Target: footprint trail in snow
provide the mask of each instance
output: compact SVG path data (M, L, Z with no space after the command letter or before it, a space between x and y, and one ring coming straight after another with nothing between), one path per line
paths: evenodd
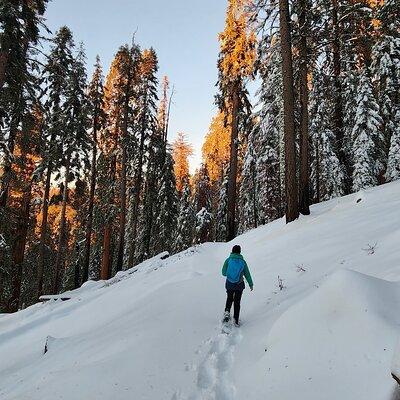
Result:
M231 327L229 332L218 334L213 341L210 349L206 357L200 365L198 370L197 383L197 393L190 397L190 400L233 400L235 397L236 389L231 375L234 358L234 352L236 345L242 340L242 335L239 329Z

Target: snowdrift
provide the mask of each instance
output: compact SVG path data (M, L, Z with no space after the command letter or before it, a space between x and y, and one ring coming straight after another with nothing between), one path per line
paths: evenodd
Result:
M6 400L101 399L126 400L259 400L263 399L278 400L393 400L398 398L398 386L390 375L400 364L392 361L400 334L400 235L400 181L314 206L310 215L288 225L279 220L238 237L234 242L241 245L255 282L255 291L243 294L242 327L227 335L221 334L220 323L225 298L224 282L219 272L232 244L211 243L196 247L166 259L156 257L106 282L89 282L76 291L68 293L69 301L48 301L11 315L0 315L0 398Z

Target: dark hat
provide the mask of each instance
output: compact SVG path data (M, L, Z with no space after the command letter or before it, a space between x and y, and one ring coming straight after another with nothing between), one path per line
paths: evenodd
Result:
M236 254L240 254L241 252L241 247L238 245L234 245L232 249L232 253Z

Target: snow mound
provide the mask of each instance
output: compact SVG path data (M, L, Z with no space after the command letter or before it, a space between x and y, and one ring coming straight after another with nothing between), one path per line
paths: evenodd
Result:
M341 270L331 275L311 294L288 309L274 324L268 336L266 358L267 379L270 385L281 387L280 400L293 398L293 385L306 399L318 399L321 394L315 392L316 386L324 390L323 398L327 400L360 398L369 399L389 399L393 389L389 370L386 368L390 363L399 332L400 318L400 283L390 282L348 270ZM368 383L364 382L367 376Z

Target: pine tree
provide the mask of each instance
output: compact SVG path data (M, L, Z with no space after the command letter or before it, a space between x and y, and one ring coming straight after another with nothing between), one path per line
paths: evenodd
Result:
M387 165L386 174L385 176L387 181L392 181L400 179L400 110L398 110L396 116L394 123L395 123L395 128L393 132L392 132L389 150Z
M221 47L218 64L219 70L219 87L220 93L217 97L217 103L226 116L226 122L230 128L230 157L227 199L227 240L232 240L236 234L237 183L239 134L240 125L245 126L250 107L245 86L245 80L253 74L256 38L249 23L246 7L250 3L246 0L229 0L226 18L225 29L219 36Z
M97 174L97 161L98 133L103 127L105 122L104 105L104 79L102 73L102 69L99 56L96 57L95 69L90 83L88 87L88 110L91 126L92 140L91 144L92 148L92 154L90 174L90 187L86 223L86 227L84 251L82 270L82 283L87 281L89 277L89 269L91 249L93 218L93 214L95 197Z
M159 190L159 182L161 178L165 157L165 145L163 132L158 129L151 133L149 142L147 160L145 180L142 208L140 218L140 230L138 236L138 241L139 245L137 251L136 260L140 262L152 255L152 244L154 228L156 218L157 202L157 194Z
M214 184L223 180L223 176L229 164L230 150L230 132L229 127L225 125L226 116L221 112L219 112L212 120L208 131L204 139L202 150L202 158L210 177L211 183Z
M82 45L74 59L68 79L65 96L64 115L63 125L64 132L61 143L61 150L62 164L65 168L63 189L62 206L59 232L57 257L55 264L55 277L53 291L55 293L59 292L61 274L63 261L67 252L67 241L66 210L68 199L68 185L71 178L78 177L82 168L88 168L87 158L89 147L89 139L87 135L88 119L88 111L86 93L87 79L85 63L85 55ZM75 276L79 275L79 271L75 271ZM78 286L80 279L75 280Z
M248 138L247 149L244 158L240 196L240 231L243 232L281 216L284 208L281 192L281 177L284 173L284 162L281 169L281 161L284 157L282 146L283 132L283 112L282 63L279 38L275 37L271 44L266 37L259 49L258 68L261 79L261 85L257 93L259 110L254 114L255 125Z
M400 110L400 98L399 94L400 76L400 41L399 34L400 24L396 18L399 11L396 12L391 1L387 1L378 11L378 16L381 22L378 39L373 47L372 54L372 64L371 68L373 75L382 122L383 136L382 150L383 154L381 175L385 174L387 179L391 179L393 168L393 158L392 141L395 145L397 138L392 139L393 135L396 135L397 126L396 121L396 117ZM388 164L390 153L391 163L390 169Z
M177 228L176 229L173 250L175 254L188 248L193 244L195 229L196 220L196 216L192 202L191 198L191 194L190 185L187 179L183 185L182 193L180 197L178 208Z
M46 86L46 91L47 99L45 103L46 117L45 127L46 147L44 151L44 161L46 168L46 176L43 200L42 220L41 220L38 268L38 295L42 295L43 287L44 267L46 260L45 248L48 234L48 216L49 200L51 181L51 176L54 170L59 168L62 154L62 137L66 128L66 107L65 107L69 77L73 68L74 60L72 52L74 45L71 31L66 27L62 27L56 34L53 40L53 44L44 71L44 79Z
M132 105L132 101L136 94L138 82L139 82L141 55L140 48L136 45L132 45L131 48L125 47L120 49L121 54L120 75L121 79L119 82L121 92L123 96L122 103L122 114L120 146L121 156L120 198L120 218L119 237L117 255L116 268L117 272L123 269L123 264L125 248L126 223L127 205L127 177L128 159L132 159L137 156L135 151L128 154L130 148L136 150L136 136L134 132L129 132L130 122L133 118L134 112Z
M203 163L199 170L195 173L194 180L194 205L196 213L196 220L195 243L201 243L211 241L212 237L213 216L212 211L212 189L210 179L207 168Z
M286 222L288 223L293 221L299 217L298 200L298 185L296 175L295 127L294 96L293 60L292 53L291 26L290 22L289 5L288 0L279 0L280 29L281 48L282 60L283 90L284 116L284 132L285 154L285 181L286 203Z
M109 167L109 177L111 181L109 185L107 198L109 203L106 207L109 211L104 227L103 242L103 249L101 273L102 279L106 279L111 275L113 262L113 248L114 242L112 238L113 220L118 207L119 220L118 231L118 239L116 243L116 257L115 268L118 272L123 268L125 249L126 221L127 207L127 180L128 166L132 164L137 156L137 142L135 118L135 102L133 101L137 94L138 89L141 54L139 47L135 43L131 46L125 45L120 48L115 57L106 80L105 91L105 109L107 117L107 124L102 137L102 150L108 159ZM117 182L119 186L118 199L116 190Z
M325 82L328 78L320 73L316 72L313 83L313 90L311 94L311 117L310 132L312 153L311 154L311 178L314 201L317 202L328 200L334 197L338 197L343 195L345 190L345 171L343 166L336 151L335 142L337 138L333 130L335 125L334 118L336 104L332 96L333 92L328 90Z
M160 178L161 179L156 203L155 216L155 226L153 232L158 232L152 239L151 253L154 255L158 254L164 251L172 252L173 248L175 228L176 229L178 209L177 210L178 197L176 187L176 182L174 173L173 160L171 153L168 150L165 157L165 161Z
M158 63L157 56L153 48L142 52L140 64L137 105L135 109L135 121L138 127L137 133L139 142L137 156L132 166L134 178L133 188L131 190L129 210L128 233L129 246L128 251L128 266L132 266L135 259L139 219L140 200L143 189L144 174L143 169L145 163L146 149L149 139L153 133L158 129L156 116L157 88L158 81L156 75L158 68Z
M309 210L310 203L309 162L309 112L308 108L309 104L309 47L310 25L310 2L307 0L299 0L299 33L300 37L298 46L299 50L299 89L300 111L300 121L299 134L300 138L299 142L300 146L299 177L299 211L304 215L310 215L310 208Z
M185 185L189 178L189 162L188 158L193 154L193 148L191 144L186 141L185 133L180 132L177 137L172 146L173 150L174 169L175 173L177 188L178 193L181 194Z
M218 198L217 207L215 215L215 240L222 242L226 240L228 228L226 219L228 203L227 199L228 183L228 174L226 173L224 174L222 182L219 186ZM203 214L202 219L208 222L212 220L212 213L208 219Z
M371 82L365 71L361 75L359 80L358 93L356 100L357 107L355 119L355 124L352 131L353 147L353 190L357 191L377 184L377 176L381 166L379 154L379 147L382 139L380 129L382 121L379 115L379 107L373 95Z

